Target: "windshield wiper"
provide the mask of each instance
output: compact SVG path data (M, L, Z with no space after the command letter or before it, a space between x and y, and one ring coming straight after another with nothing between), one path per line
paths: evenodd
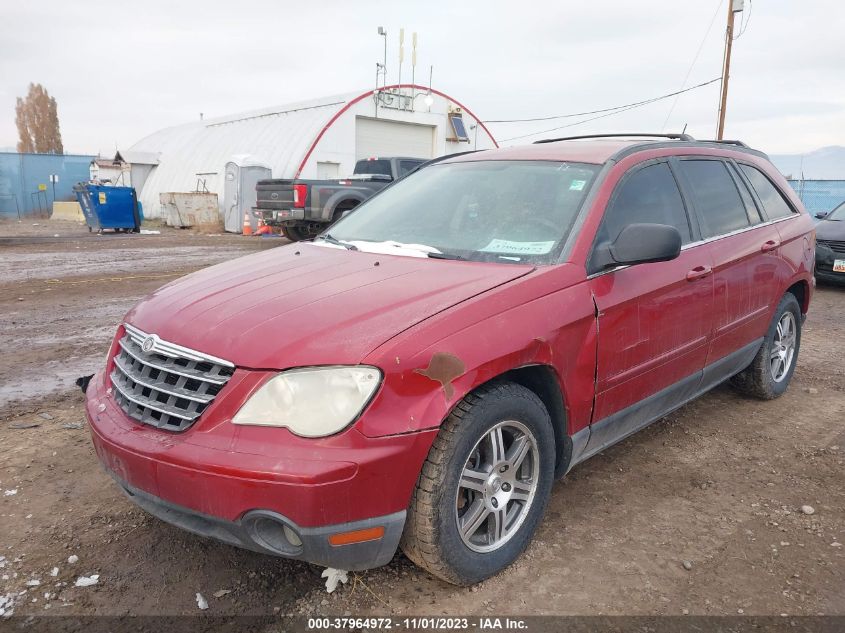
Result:
M317 236L317 239L320 239L334 245L340 246L349 250L353 250L355 251L360 250L353 244L341 241L334 237L330 234L327 233Z
M439 252L428 252L427 257L436 259L451 260L466 260L466 258L462 256L455 254L451 254Z

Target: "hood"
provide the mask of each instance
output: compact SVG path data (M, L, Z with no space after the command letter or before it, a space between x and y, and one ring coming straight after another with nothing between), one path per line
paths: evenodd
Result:
M841 220L822 220L815 225L817 241L818 240L845 241L845 221Z
M237 366L259 369L281 369L305 365L359 363L369 352L396 335L435 314L486 291L532 272L532 266L441 260L328 249L305 243L276 248L208 268L165 285L132 308L125 321L162 339L234 362Z

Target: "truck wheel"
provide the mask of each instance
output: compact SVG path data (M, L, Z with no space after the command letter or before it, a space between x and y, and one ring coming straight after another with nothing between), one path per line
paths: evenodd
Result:
M453 584L468 585L482 581L510 565L526 548L539 524L549 499L554 475L555 445L549 414L538 396L523 386L505 381L485 386L461 400L443 424L424 464L412 497L400 546L411 560L431 573Z
M329 227L335 223L342 218L345 213L352 210L360 204L356 199L352 201L347 201L342 203L337 207L333 213L331 221Z
M741 392L764 400L776 399L787 390L796 366L801 340L801 309L793 293L787 293L780 301L760 349L752 362L747 368L731 379L731 383Z
M283 226L281 230L284 236L291 241L294 242L303 240L305 237L301 231L297 227Z

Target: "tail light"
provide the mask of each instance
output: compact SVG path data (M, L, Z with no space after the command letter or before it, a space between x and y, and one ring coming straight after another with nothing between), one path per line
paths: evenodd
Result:
M307 185L303 184L295 184L293 187L294 198L293 199L293 206L296 208L304 208L307 194Z

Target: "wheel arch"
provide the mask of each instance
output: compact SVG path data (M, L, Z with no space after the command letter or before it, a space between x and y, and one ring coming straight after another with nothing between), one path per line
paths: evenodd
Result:
M787 288L786 293L790 293L794 295L801 308L801 313L805 315L807 314L809 306L810 294L810 285L806 280L801 279Z
M506 380L519 384L535 393L541 400L549 413L551 419L555 441L555 474L556 478L561 476L566 472L572 457L572 442L567 430L567 417L564 397L556 371L550 365L537 364L511 369L492 380Z
M341 207L353 203L351 208L358 205L366 199L365 195L355 192L338 192L329 198L324 207L321 215L324 220L332 220L336 210Z

